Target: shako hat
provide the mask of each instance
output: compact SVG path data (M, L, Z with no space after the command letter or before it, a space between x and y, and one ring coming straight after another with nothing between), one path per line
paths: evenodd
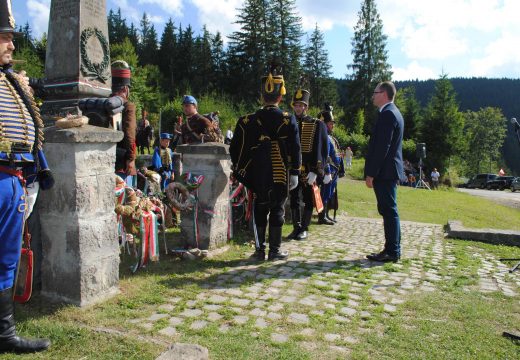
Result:
M122 60L116 60L111 64L112 84L112 89L116 89L120 88L124 86L130 86L131 82L131 71L130 67L126 61Z
M269 69L268 75L261 77L261 92L264 97L269 97L271 98L285 95L286 91L284 79L280 68L277 64L271 64Z
M11 0L0 0L0 33L12 33L17 36L22 34L19 32L15 31L15 20L13 16L12 11Z
M303 75L302 75L299 80L297 89L293 97L291 105L294 105L294 103L299 102L303 103L308 106L309 105L310 93L309 91L305 89L307 84L307 80L305 76Z
M318 119L322 120L326 123L331 122L335 122L333 114L332 115L333 108L329 103L325 103L324 106L323 110L318 114Z

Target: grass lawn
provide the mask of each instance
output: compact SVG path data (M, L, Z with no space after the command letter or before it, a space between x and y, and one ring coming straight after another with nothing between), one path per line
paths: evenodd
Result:
M317 329L315 336L302 347L301 339L293 336L284 345L271 342L270 334L281 330L272 326L259 330L250 323L234 327L227 333L219 331L216 324L211 324L202 330L193 330L186 323L176 327L179 334L174 340L158 333L166 324L168 318L159 320L145 330L128 320L148 317L157 311L174 316L185 310L193 299L205 299L206 285L218 279L220 275L240 271L234 270L251 252L248 234L240 233L230 244L230 250L214 258L193 262L183 261L162 255L161 260L133 275L129 272L130 259L123 257L120 269L120 294L106 302L83 309L72 307L49 307L36 296L29 304L16 307L19 335L49 337L52 341L52 348L45 353L22 355L0 354L0 359L154 359L172 342L195 343L208 347L211 359L411 359L520 359L520 343L501 337L502 331L520 331L520 303L517 297L508 297L499 292L483 293L478 289L483 263L481 254L492 254L496 257L520 258L520 248L453 240L442 240L451 249L454 261L450 264L443 259L438 265L425 260L421 271L436 270L444 279L437 283L436 291L412 293L395 313L384 312L381 304L373 303L368 294L379 273L410 272L416 259L405 259L399 267L389 263L381 267L365 267L340 261L330 270L331 276L361 284L359 306L369 306L373 314L368 322L355 315L349 322L337 323L337 309L315 309L325 311L321 317L309 314L310 324L304 326ZM461 220L468 227L485 227L520 230L520 212L485 200L449 190L428 191L399 187L398 200L402 220L443 224L449 219ZM341 210L355 217L378 217L373 191L359 181L341 179L339 189ZM351 350L347 355L331 352L323 337L338 330L344 333L352 333L358 342L343 344ZM348 306L346 295L352 290L347 283L337 289L338 306ZM305 285L306 295L319 295L332 290L326 285ZM220 310L224 320L230 321L234 315L230 307ZM156 309L174 298L178 305L173 309ZM308 284L321 278L322 274L305 273ZM257 270L263 273L277 267L267 262ZM256 282L247 280L236 289L244 291ZM297 324L283 324L284 329L300 331ZM519 278L506 275L506 281L519 283ZM310 233L319 234L320 227L312 224ZM170 241L179 236L178 231L169 231ZM428 254L435 254L433 246L423 251ZM270 285L272 279L256 280ZM284 233L290 232L290 225L285 225ZM520 287L511 285L517 293ZM268 303L277 304L272 298Z
M454 189L443 187L434 191L398 186L398 206L401 219L411 221L440 224L445 225L450 220L460 220L465 227L482 228L506 229L520 231L520 210L507 207L482 198L458 192ZM353 180L342 178L339 183L338 190L340 208L352 216L376 218L381 216L377 213L376 200L373 190L366 187L364 181ZM347 173L354 178L362 178L363 161L358 160L353 162L353 169Z

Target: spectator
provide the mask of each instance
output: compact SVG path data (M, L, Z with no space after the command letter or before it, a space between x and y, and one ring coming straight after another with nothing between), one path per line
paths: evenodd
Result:
M437 170L435 167L431 173L432 187L433 189L437 189L438 187L439 182L440 174Z
M350 147L347 147L345 152L345 156L346 166L347 168L351 168L352 167L353 153Z

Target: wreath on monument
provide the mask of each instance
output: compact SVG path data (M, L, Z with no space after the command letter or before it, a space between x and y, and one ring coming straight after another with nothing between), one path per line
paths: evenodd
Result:
M110 62L108 41L104 35L99 29L94 28L87 28L82 31L81 38L80 46L81 52L81 69L85 76L94 76L102 80L101 81L106 83L109 77L106 70L107 70ZM95 35L99 41L102 47L103 53L103 60L99 63L93 63L89 58L87 51L87 43L91 36Z

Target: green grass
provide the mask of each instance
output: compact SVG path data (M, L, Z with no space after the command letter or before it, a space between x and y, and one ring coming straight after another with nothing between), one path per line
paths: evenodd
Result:
M399 211L401 220L440 224L446 225L449 220L461 220L464 226L472 228L486 228L520 230L520 210L507 207L479 197L473 196L443 187L435 191L399 186L397 195ZM350 216L376 218L381 217L377 212L375 195L372 189L368 189L363 181L340 179L338 187L338 193L340 201L340 209L347 212Z
M172 342L196 343L208 348L212 359L374 359L519 359L520 351L518 344L501 336L503 331L520 331L520 304L516 298L496 293L483 294L478 289L481 259L473 255L490 253L497 257L520 258L520 248L448 239L456 259L452 268L444 259L438 266L439 275L451 278L438 282L436 292L421 292L409 296L396 313L389 314L383 311L381 305L364 296L359 304L373 306L373 316L367 322L356 316L348 323L338 323L334 318L338 309L323 309L324 316L309 315L310 325L282 324L270 325L265 329L256 329L251 320L244 325L231 327L228 333L221 333L215 323L199 331L190 329L188 322L178 327L179 337L169 340L158 333L167 320L159 320L149 331L134 325L128 320L146 318L156 311L158 306L173 297L181 299L173 311L162 311L175 317L187 308L186 302L207 291L202 285L216 281L220 275L235 268L251 253L250 235L238 232L236 240L230 242L229 251L211 259L189 262L162 255L161 260L132 275L128 269L132 260L123 255L120 270L120 294L106 302L83 309L69 306L50 308L36 296L28 305L17 306L16 318L19 335L48 337L53 341L50 350L44 353L24 355L0 354L1 359L154 359ZM499 228L520 230L520 212L482 199L450 190L428 191L399 187L398 200L402 220L444 224L450 219L461 220L465 226ZM378 218L373 190L366 188L364 182L342 179L339 184L340 208L351 216ZM407 271L414 259L404 259L401 269L390 263L381 268L362 268L359 264L340 261L331 272L341 279L348 279L361 284L365 293L371 285L371 274L381 271L390 272ZM324 333L350 333L359 340L356 344L344 344L351 350L348 354L333 353L323 339ZM293 330L311 326L317 330L315 336L306 340L307 346L301 347L301 335L292 336L286 344L272 343L270 336L274 332ZM347 306L350 285L346 284L339 289L338 306ZM304 288L308 295L330 290L328 286L314 285ZM227 307L222 313L227 321L237 314ZM178 231L169 231L168 236L172 244L180 235ZM321 276L308 271L304 275L310 280ZM245 281L239 288L250 286L252 281ZM320 226L312 225L311 232L317 232ZM363 168L354 162L354 172ZM424 269L433 267L426 259ZM285 224L284 233L288 233L291 226ZM277 300L269 299L267 303L276 304ZM274 279L263 279L267 284ZM273 266L267 263L262 268Z

